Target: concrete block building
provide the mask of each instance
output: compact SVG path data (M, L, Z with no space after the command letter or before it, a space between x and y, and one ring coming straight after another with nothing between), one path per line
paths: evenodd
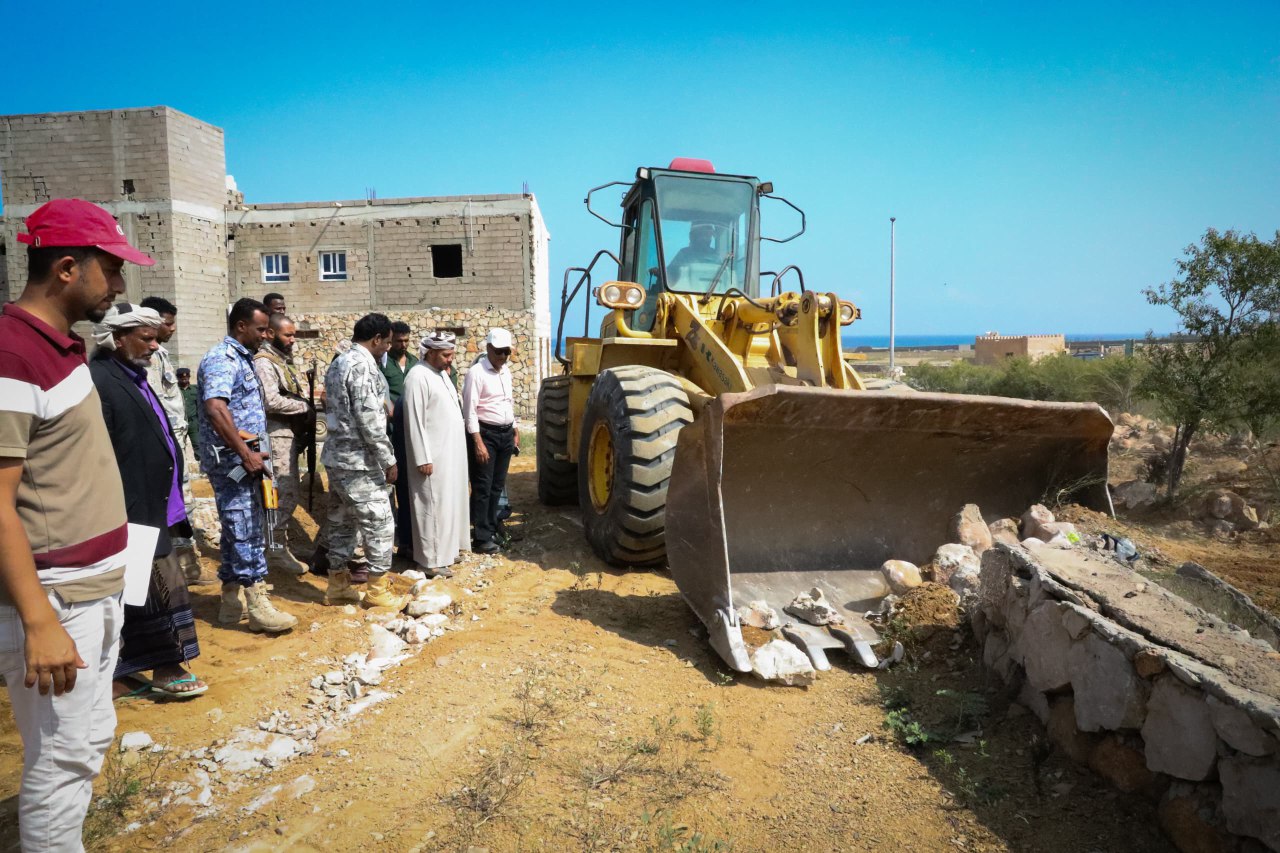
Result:
M539 380L550 371L552 340L549 297L548 233L532 194L376 199L249 205L226 173L223 130L164 106L140 109L0 116L0 298L15 299L26 279L25 247L14 239L24 217L52 197L80 197L102 205L117 217L130 241L157 259L152 269L125 266L129 299L160 295L179 307L179 330L170 346L179 363L194 367L205 351L224 334L226 306L237 298L282 292L300 326L299 357L326 362L360 315L375 310L409 323L417 334L443 327L459 333L465 353L477 353L487 328L504 325L516 336L518 348L511 361L519 414L532 418Z
M1065 336L1061 334L1048 334L1015 336L990 333L976 338L974 344L975 360L976 364L995 364L1006 359L1019 357L1028 358L1034 361L1050 355L1067 352Z

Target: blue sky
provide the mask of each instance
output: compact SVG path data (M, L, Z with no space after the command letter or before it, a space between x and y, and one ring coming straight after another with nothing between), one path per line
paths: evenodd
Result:
M58 17L76 23L80 38L11 37L0 113L169 105L226 129L228 168L251 203L361 197L373 186L381 197L518 192L527 181L548 221L554 292L565 269L618 242L616 232L588 215L580 202L587 189L681 155L710 158L721 171L759 175L808 213L809 232L795 242L765 249L765 269L798 262L812 288L837 291L863 307L862 333L888 332L889 216L897 216L899 334L1165 331L1175 326L1171 313L1147 305L1140 290L1174 274L1173 260L1209 226L1272 235L1280 225L1280 3L1075 4L1061 11L1026 3L780 4L368 4L272 2L63 4ZM22 31L15 0L0 0L6 19ZM791 222L780 208L765 233L784 231Z

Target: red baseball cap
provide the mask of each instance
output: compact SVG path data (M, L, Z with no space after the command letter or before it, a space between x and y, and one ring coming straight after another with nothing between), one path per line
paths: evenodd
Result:
M129 244L120 225L108 211L98 205L79 199L53 199L35 210L24 222L29 233L17 233L18 242L37 247L93 247L127 261L143 266L153 266L155 260Z

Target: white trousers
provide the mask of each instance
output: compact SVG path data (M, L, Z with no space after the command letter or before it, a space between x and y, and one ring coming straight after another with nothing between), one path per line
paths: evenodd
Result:
M24 750L24 767L19 796L19 832L22 851L82 852L82 826L92 795L92 786L114 737L116 717L112 699L112 678L117 660L123 613L119 595L82 603L63 604L56 594L50 593L49 600L88 668L78 671L75 689L56 698L52 693L41 695L37 687L25 688L24 632L14 607L0 605L0 672L4 675Z

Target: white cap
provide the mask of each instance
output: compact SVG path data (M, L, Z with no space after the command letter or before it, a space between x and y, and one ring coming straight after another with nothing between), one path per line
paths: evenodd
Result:
M513 340L510 332L501 328L490 329L485 339L485 343L492 346L497 349L511 348L513 345Z

